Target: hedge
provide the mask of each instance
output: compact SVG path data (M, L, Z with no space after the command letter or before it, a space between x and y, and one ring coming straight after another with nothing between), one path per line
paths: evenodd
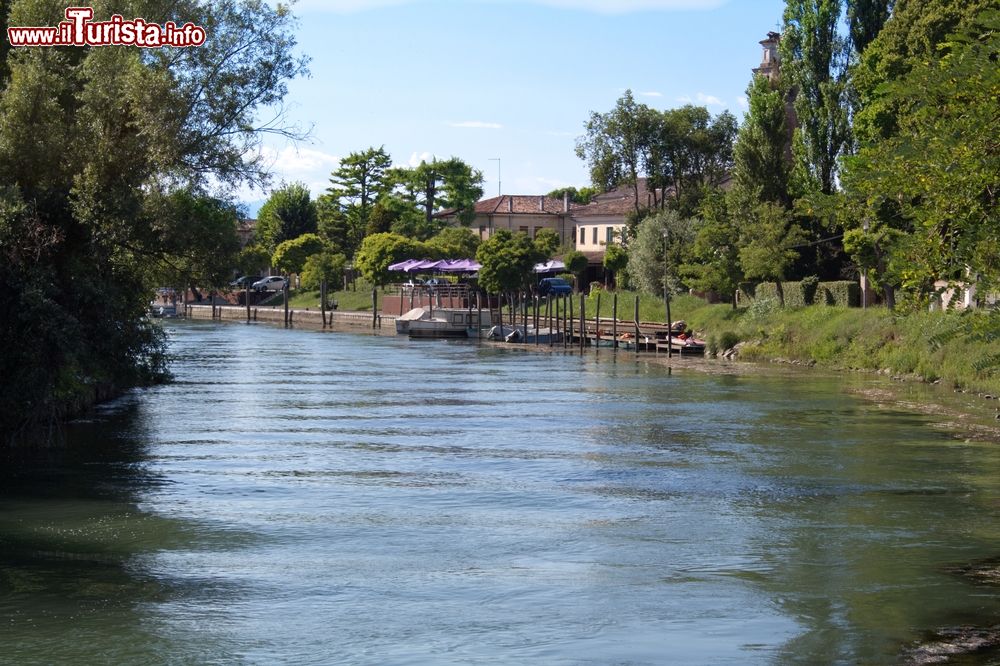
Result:
M820 282L815 287L815 293L811 303L807 302L807 292L813 288L804 281L799 282L781 282L784 295L784 302L786 307L803 307L810 304L855 307L860 306L860 287L858 283L853 281L840 281ZM744 282L739 285L740 301L748 304L759 299L772 299L779 300L776 283L772 282L752 283Z

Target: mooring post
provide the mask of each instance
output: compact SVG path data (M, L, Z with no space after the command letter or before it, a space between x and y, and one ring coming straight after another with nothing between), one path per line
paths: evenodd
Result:
M634 311L635 341L635 350L637 357L639 352L639 339L640 335L639 320L639 297L637 294L635 298Z
M289 310L289 281L286 279L283 286L284 315L284 322L286 327L290 323Z
M601 336L601 291L598 289L596 305L596 333L595 352L599 352Z
M326 279L322 280L320 285L321 307L321 317L322 329L326 329L326 311L327 289L327 284Z
M572 344L572 338L574 334L574 311L572 295L568 295L569 309L569 332L570 344Z
M612 333L613 337L613 350L617 350L618 346L617 324L618 320L617 314L618 308L618 295L616 290L613 295L613 324L612 322L613 329Z
M585 296L581 291L580 296L580 348L581 354L583 353L587 335L585 311Z
M377 287L373 286L372 291L372 310L373 314L372 323L372 330L376 329L377 323Z
M251 319L250 291L250 283L248 280L245 285L245 299L246 311L247 323L250 323Z
M480 293L477 289L476 296L477 317L477 321L478 339L481 340L482 338L482 330L481 317L482 311ZM492 320L491 323L492 326Z

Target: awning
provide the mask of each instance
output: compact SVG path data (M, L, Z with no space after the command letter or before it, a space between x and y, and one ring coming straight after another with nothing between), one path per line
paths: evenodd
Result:
M556 260L549 260L547 262L536 264L534 268L535 273L565 272L565 266L564 262Z

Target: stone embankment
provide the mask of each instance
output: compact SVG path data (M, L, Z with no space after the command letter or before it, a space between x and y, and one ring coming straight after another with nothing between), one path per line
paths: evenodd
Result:
M373 317L372 313L330 310L325 313L326 322L324 326L322 311L318 309L288 309L288 321L289 325L321 329L325 327L365 327L370 328L392 327L396 317L392 315L377 314ZM248 321L248 311L245 306L213 305L189 305L185 305L185 315L193 319L213 319L231 321ZM275 324L284 324L286 314L283 306L250 306L249 311L249 320Z

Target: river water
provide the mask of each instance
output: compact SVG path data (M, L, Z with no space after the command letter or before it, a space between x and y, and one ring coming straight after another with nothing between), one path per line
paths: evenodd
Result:
M547 354L452 342L280 329L255 325L171 322L175 383L132 393L67 429L64 447L9 455L0 476L0 659L3 663L620 664L893 663L931 628L1000 623L1000 596L954 573L951 568L1000 555L1000 450L992 443L968 442L932 425L931 417L867 403L848 390L864 380L811 374L730 375L666 369L625 354Z

